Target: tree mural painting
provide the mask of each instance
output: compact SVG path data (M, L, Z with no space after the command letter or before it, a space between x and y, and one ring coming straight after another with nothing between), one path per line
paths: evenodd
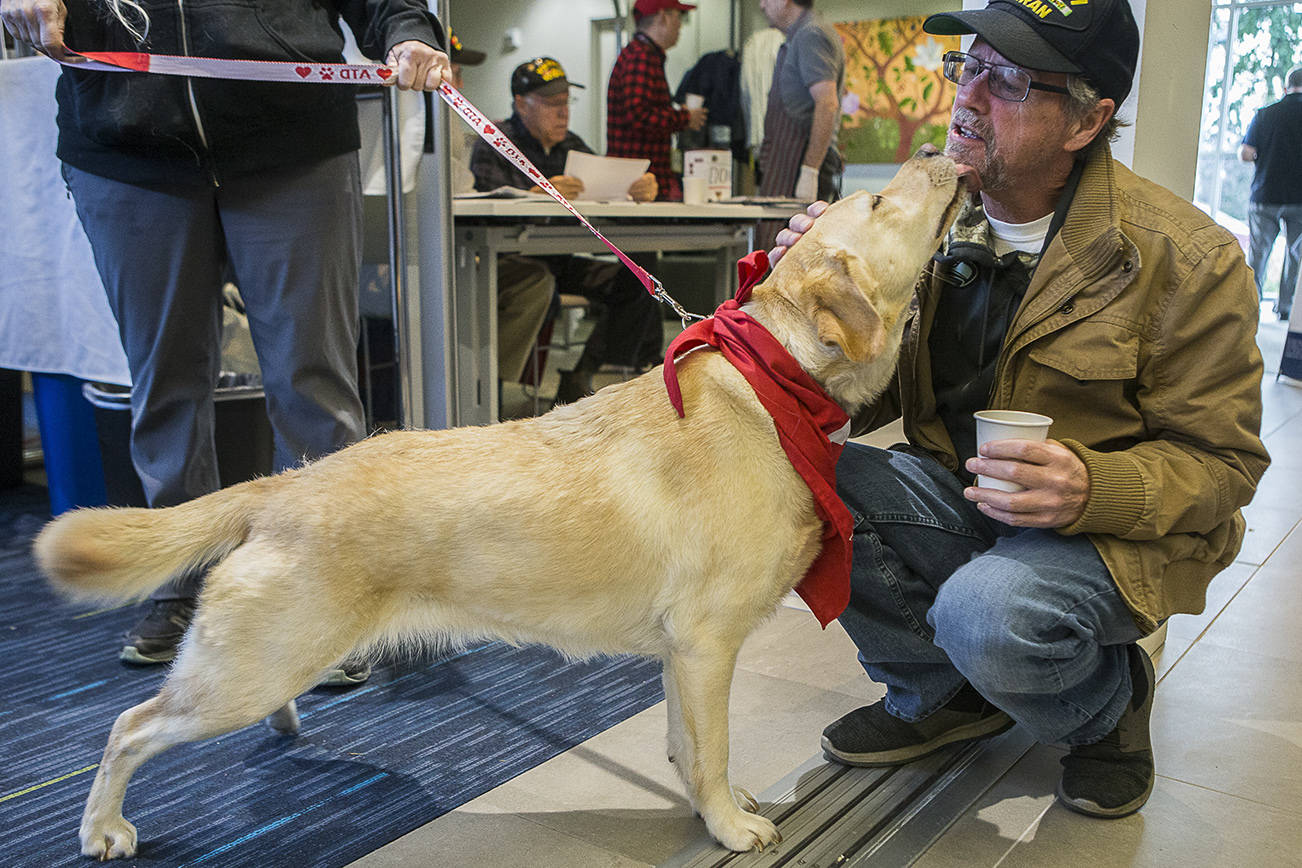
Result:
M960 37L932 36L921 31L925 16L918 16L836 23L846 51L846 91L842 106L842 123L839 139L847 163L903 163L921 144L929 142L943 148L956 86L942 77L942 53L960 48Z

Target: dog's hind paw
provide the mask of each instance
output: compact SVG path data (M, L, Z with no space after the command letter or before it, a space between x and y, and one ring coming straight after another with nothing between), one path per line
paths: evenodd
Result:
M273 729L285 735L296 735L300 728L300 720L296 708L296 702L292 699L265 719L266 723Z
M736 808L729 816L721 819L713 819L707 818L706 823L710 834L725 847L738 852L751 850L762 851L767 845L780 843L782 839L781 833L770 820L758 814Z
M83 855L96 857L101 861L120 858L131 858L136 854L137 836L135 827L119 815L113 820L85 825L80 830L81 851Z

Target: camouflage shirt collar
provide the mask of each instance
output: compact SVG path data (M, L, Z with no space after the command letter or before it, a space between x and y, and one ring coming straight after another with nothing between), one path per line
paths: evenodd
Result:
M1008 266L1015 258L1030 271L1038 264L1041 254L1012 251L1001 258L995 254L993 230L985 212L980 196L970 196L961 209L946 239L943 250L944 257L972 259Z

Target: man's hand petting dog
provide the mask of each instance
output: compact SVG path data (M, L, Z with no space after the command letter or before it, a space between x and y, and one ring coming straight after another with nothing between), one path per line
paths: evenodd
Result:
M778 233L775 240L775 246L769 253L769 259L770 265L775 265L787 251L791 245L795 244L803 234L809 231L814 226L814 221L826 211L830 204L825 201L819 200L810 204L804 213L798 213L789 220L788 226Z

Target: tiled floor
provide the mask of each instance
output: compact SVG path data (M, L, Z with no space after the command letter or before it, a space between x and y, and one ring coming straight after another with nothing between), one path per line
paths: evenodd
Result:
M1266 314L1259 338L1266 361L1264 435L1274 460L1247 515L1251 531L1238 561L1215 580L1203 615L1174 617L1157 663L1160 680L1152 723L1159 777L1153 797L1141 813L1119 821L1095 821L1070 813L1054 803L1060 749L1035 746L915 863L926 868L1057 865L1118 866L1302 866L1302 642L1298 639L1302 608L1302 383L1274 378L1287 328ZM565 867L656 865L701 835L664 753L665 712L660 704L354 863L365 868L421 865ZM837 626L822 632L808 613L786 607L745 644L732 693L732 771L734 782L760 794L818 752L818 735L828 720L881 695L856 664L853 646ZM873 441L892 442L890 431Z

